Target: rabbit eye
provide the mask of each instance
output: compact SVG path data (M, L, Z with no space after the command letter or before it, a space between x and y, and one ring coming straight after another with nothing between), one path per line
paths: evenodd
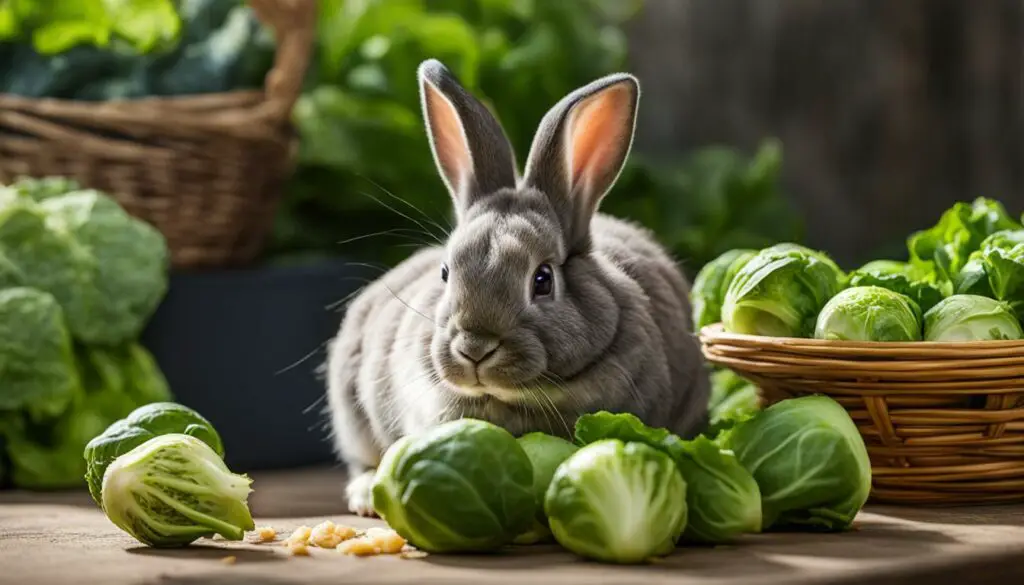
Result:
M446 264L442 263L441 268L441 278L443 282L447 283L449 278L449 269Z
M533 278L533 294L535 298L540 297L546 297L551 295L553 291L553 287L554 275L551 267L547 264L542 264L536 271Z

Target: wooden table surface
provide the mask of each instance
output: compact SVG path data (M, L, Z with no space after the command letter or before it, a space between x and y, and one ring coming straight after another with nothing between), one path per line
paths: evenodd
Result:
M157 550L144 547L113 526L84 493L38 494L0 492L0 584L207 584L272 585L297 583L378 584L406 583L427 584L635 584L798 585L849 584L889 585L893 584L1024 583L1024 506L933 509L870 507L861 514L856 531L843 534L778 534L750 536L735 545L710 548L683 548L662 562L639 567L618 567L583 561L554 547L515 547L507 553L472 556L431 555L418 560L393 557L353 558L331 550L313 549L310 557L289 557L282 546L203 540L183 550ZM303 524L312 526L326 519L355 526L369 526L380 522L345 516L342 498L342 474L332 470L307 470L295 472L256 473L251 504L258 525L271 525L284 534ZM237 559L232 565L222 560L230 555Z

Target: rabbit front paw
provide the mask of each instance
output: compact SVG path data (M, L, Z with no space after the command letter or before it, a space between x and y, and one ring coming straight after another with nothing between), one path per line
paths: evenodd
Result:
M372 486L375 473L375 470L368 470L351 479L346 486L346 495L350 512L365 517L377 517L373 504Z

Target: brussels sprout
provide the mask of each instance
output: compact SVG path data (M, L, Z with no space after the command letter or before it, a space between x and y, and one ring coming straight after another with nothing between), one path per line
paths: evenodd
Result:
M938 223L931 228L912 234L908 239L907 244L911 259L911 263L928 271L934 271L944 280L953 281L967 262L971 253L980 248L983 240L997 231L1021 229L1021 224L1008 215L1004 207L997 201L979 197L971 203L959 202L942 214Z
M416 437L406 436L395 443L387 450L375 476L372 489L374 509L395 530L417 548L434 553L488 551L510 543L531 525L536 511L533 469L529 458L515 438L504 429L480 420L463 419L439 425Z
M570 457L557 469L545 497L545 509L553 535L559 544L576 554L600 561L625 564L643 562L652 557L666 555L673 551L687 523L686 485L674 461L666 454L643 443L627 443L609 438L585 446Z
M813 333L816 316L827 301L844 287L845 276L835 263L824 254L793 244L780 244L761 251L747 262L738 272L728 287L722 309L722 319L726 329L731 332L766 336L789 337L809 337Z
M922 313L916 303L906 296L881 287L863 286L843 290L830 300L819 314L815 330L815 337L819 339L838 340L892 342L920 341L922 336Z
M0 291L0 411L24 410L34 419L57 416L67 408L80 385L74 359L71 340L60 306L52 295L35 289L16 287Z
M155 547L173 547L187 545L197 539L218 534L229 540L242 540L245 531L255 529L247 501L251 488L251 478L230 472L218 453L206 443L190 435L171 433L150 439L117 458L104 472L102 484L102 507L110 520L142 543Z
M754 477L761 492L762 530L802 528L808 530L837 531L846 530L863 507L871 490L871 467L864 441L849 415L837 402L826 396L807 396L777 402L736 427L729 438L729 445L739 461Z
M557 467L580 448L578 446L561 438L538 432L526 434L517 440L531 461L533 472L533 487L536 504L533 527L528 531L518 536L515 541L518 544L532 544L549 540L551 536L548 526L548 522L543 510L544 496Z
M688 518L683 537L685 541L709 544L728 543L740 535L760 532L762 523L761 494L755 479L737 460L732 452L722 450L707 437L699 437L695 440L684 443L677 463L686 483Z
M849 287L878 286L907 296L919 306L922 312L926 311L953 292L951 283L937 278L936 274L909 263L890 260L874 260L850 273L848 283Z
M158 402L139 407L124 418L113 423L104 431L89 441L84 450L84 457L87 465L86 478L90 492L96 502L102 506L101 490L104 474L108 466L119 457L154 437L169 434L183 434L195 437L209 445L219 457L223 457L224 451L220 437L209 421L190 408L171 402Z
M727 369L714 372L711 377L712 392L709 404L709 426L703 435L713 438L738 423L749 418L760 409L760 398L757 386L739 376L732 371Z
M697 330L721 320L721 309L725 294L730 282L738 271L746 262L756 254L756 250L744 249L734 249L724 253L704 266L695 277L690 294L694 325Z
M943 300L924 315L924 340L931 342L954 342L1021 339L1024 335L1020 323L1008 304L990 298L974 295L953 295Z

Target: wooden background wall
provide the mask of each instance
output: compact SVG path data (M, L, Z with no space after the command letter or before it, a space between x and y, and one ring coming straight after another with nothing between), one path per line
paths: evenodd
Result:
M648 6L631 28L632 71L640 77L645 91L638 128L637 148L649 151L683 150L712 143L728 143L750 151L767 135L782 139L786 159L784 183L794 203L807 217L809 243L830 250L841 262L858 262L900 245L906 233L930 223L953 201L984 195L1002 199L1014 213L1024 211L1024 0L646 0Z

